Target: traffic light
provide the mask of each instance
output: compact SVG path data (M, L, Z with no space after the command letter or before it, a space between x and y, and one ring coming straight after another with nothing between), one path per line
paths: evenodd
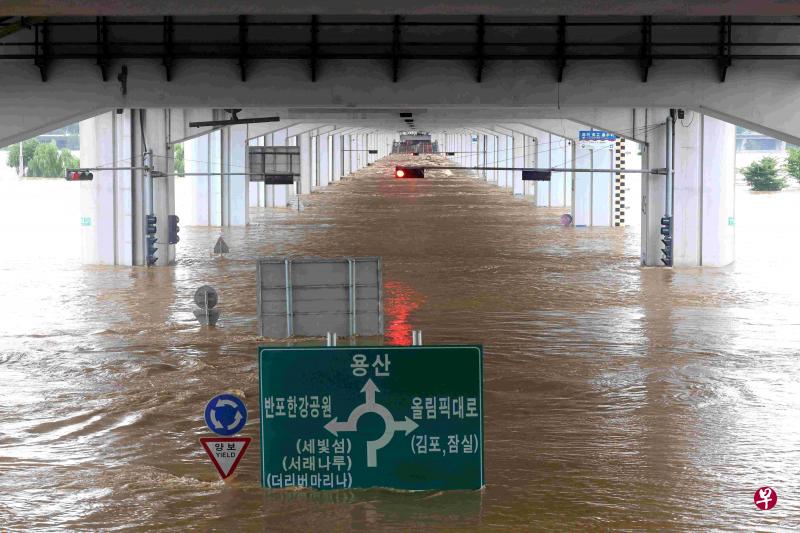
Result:
M157 248L155 245L157 241L156 233L157 229L156 225L157 219L155 215L146 215L146 225L147 261L147 265L151 266L155 264L157 260L156 254Z
M178 215L168 215L168 244L177 244L180 239L178 233L180 230L178 225L179 219Z
M672 217L668 216L661 217L661 225L660 232L662 236L661 240L664 246L662 250L663 257L660 259L665 266L672 266L673 260L673 250L672 227Z
M83 170L67 170L64 178L68 181L89 181L93 180L93 173L89 171Z
M424 168L406 167L401 167L399 166L395 168L395 177L404 179L411 178L424 178Z

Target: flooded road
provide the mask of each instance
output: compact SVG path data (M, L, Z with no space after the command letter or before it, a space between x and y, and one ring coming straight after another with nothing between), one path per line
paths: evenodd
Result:
M242 531L445 530L712 529L800 529L800 293L794 214L800 204L798 191L781 192L782 211L765 196L754 196L737 214L737 247L755 251L727 269L640 269L639 236L635 230L560 227L561 210L536 208L461 172L438 171L424 180L395 180L386 161L306 199L304 211L254 210L252 226L223 230L232 252L222 260L209 254L220 229L182 227L175 268L81 267L72 241L57 228L6 226L0 269L0 530L41 531L76 529ZM485 347L485 431L486 489L474 492L408 493L380 490L323 492L262 490L259 485L257 347L255 257L286 254L383 257L387 344L409 344L412 329L423 329L426 343L483 343ZM204 404L215 392L243 390L251 416L243 434L255 438L233 484L222 484L197 440L208 433L202 418ZM5 214L28 209L74 221L75 206L33 205L42 186L28 182L2 192ZM201 330L191 313L193 291L202 284L213 284L220 293L221 320L217 329ZM780 498L773 511L757 511L752 493L764 484L775 488ZM789 242L795 249L775 253Z

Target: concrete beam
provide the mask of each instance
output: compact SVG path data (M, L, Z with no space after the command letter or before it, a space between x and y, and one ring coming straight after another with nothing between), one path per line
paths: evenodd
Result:
M251 0L195 0L190 3L179 0L140 0L136 2L112 3L102 0L83 0L79 2L65 2L57 0L30 0L26 2L0 2L0 15L17 16L134 16L187 15L191 16L248 14L253 15L340 15L344 14L363 15L428 15L435 13L454 15L502 15L506 16L545 15L672 15L704 16L725 15L797 15L792 3L779 0L760 0L756 2L737 0L722 2L711 0L694 0L690 2L677 2L673 0L617 0L613 2L598 2L594 0L538 0L533 3L523 3L513 0L494 0L490 5L464 0L440 0L433 6L424 0L385 0L379 3L354 0L328 0L322 3L314 0L294 0L290 2L258 2Z

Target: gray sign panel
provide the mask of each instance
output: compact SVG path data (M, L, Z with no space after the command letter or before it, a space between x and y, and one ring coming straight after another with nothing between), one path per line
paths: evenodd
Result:
M258 297L258 313L261 336L279 338L294 336L322 336L329 332L342 336L360 335L371 336L383 334L383 320L381 266L380 257L327 259L315 258L269 258L259 259L257 267Z
M250 181L262 181L273 184L287 184L292 183L293 177L300 177L300 148L293 146L248 146Z

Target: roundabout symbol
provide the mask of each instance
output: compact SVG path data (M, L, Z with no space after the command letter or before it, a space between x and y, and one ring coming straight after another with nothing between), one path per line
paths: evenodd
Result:
M397 421L386 407L375 402L375 393L380 391L372 380L368 379L361 391L365 394L365 402L353 409L346 421L339 422L337 417L332 418L324 427L329 432L338 437L338 432L357 432L357 422L362 415L370 412L379 415L385 423L385 432L377 440L367 441L367 467L377 467L377 451L390 443L396 431L404 431L407 436L417 428L418 424L406 416L404 421Z
M230 394L221 394L212 398L208 403L205 410L205 421L210 430L220 435L227 436L233 435L242 430L247 420L247 410L241 399L234 395Z

